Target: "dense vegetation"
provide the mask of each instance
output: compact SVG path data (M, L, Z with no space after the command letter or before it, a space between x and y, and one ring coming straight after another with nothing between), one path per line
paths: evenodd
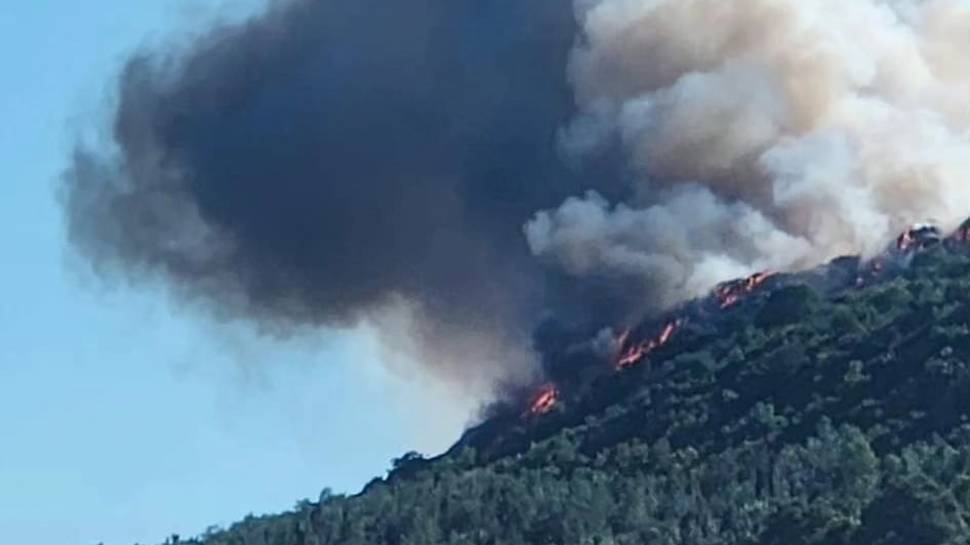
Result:
M523 418L520 410L500 414L471 431L448 453L430 461L413 454L400 458L386 479L375 480L356 496L321 495L319 502L301 502L292 513L247 519L226 530L213 530L191 542L209 545L654 544L823 545L924 545L970 543L970 256L940 247L920 253L900 275L861 287L830 291L791 279L707 320L692 320L646 362L619 372L594 373L572 384L549 413ZM576 354L600 366L593 352Z

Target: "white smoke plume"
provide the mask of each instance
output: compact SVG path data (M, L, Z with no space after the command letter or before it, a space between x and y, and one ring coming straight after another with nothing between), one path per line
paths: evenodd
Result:
M581 33L571 58L570 73L581 112L561 134L562 149L575 158L586 159L614 145L621 146L629 166L632 199L613 205L595 192L566 200L557 210L539 212L524 228L533 253L577 278L621 278L637 280L654 290L651 296L668 305L705 291L715 283L762 269L799 269L845 253L873 254L909 223L930 219L949 229L970 214L970 4L964 0L576 0Z

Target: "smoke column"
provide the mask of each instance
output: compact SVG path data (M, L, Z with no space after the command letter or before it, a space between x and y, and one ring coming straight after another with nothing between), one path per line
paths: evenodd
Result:
M562 149L581 158L618 145L633 179L633 199L614 203L593 192L567 199L558 209L538 213L525 229L533 253L578 278L611 277L644 287L656 303L668 305L710 289L714 283L765 269L798 269L844 253L872 254L908 224L928 218L952 228L970 213L970 16L970 4L964 0L873 0L845 2L834 0L593 0L577 2L582 32L568 66L582 112L562 134Z
M127 61L117 83L107 142L79 142L61 188L71 242L106 277L164 281L176 296L204 306L221 317L251 319L278 335L301 327L343 327L367 321L380 327L388 347L403 346L433 373L479 389L530 380L535 371L531 334L549 316L602 326L657 310L709 289L717 282L762 269L801 268L845 252L874 253L905 224L926 218L951 226L970 213L970 4L962 0L678 0L281 0L243 24L218 27L179 47L141 51Z

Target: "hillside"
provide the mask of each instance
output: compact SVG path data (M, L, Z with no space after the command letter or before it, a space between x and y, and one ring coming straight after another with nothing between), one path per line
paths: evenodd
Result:
M828 545L923 545L970 543L970 252L965 229L943 243L926 243L905 233L888 255L870 262L845 257L817 270L793 275L760 275L719 287L711 296L645 321L634 329L591 341L556 331L544 353L550 382L491 412L492 416L465 434L448 453L430 460L411 453L397 460L386 478L373 481L357 496L321 495L319 502L305 502L286 514L248 518L225 530L213 530L189 543L211 545L651 544Z

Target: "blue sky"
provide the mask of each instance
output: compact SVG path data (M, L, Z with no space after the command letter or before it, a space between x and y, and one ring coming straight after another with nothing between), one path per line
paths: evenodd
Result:
M446 447L459 434L467 413L440 388L380 364L380 353L367 331L320 332L283 343L260 339L247 324L218 324L172 303L157 291L103 285L73 258L67 249L56 199L56 181L77 130L92 125L105 110L111 79L128 51L168 39L215 17L240 17L260 7L258 0L90 0L86 2L34 0L5 3L0 14L0 62L5 74L0 90L0 218L0 410L0 532L5 542L45 545L158 543L168 534L194 535L210 524L227 524L247 514L286 510L299 498L314 498L324 486L352 492L386 469L391 458L411 449L432 452Z

